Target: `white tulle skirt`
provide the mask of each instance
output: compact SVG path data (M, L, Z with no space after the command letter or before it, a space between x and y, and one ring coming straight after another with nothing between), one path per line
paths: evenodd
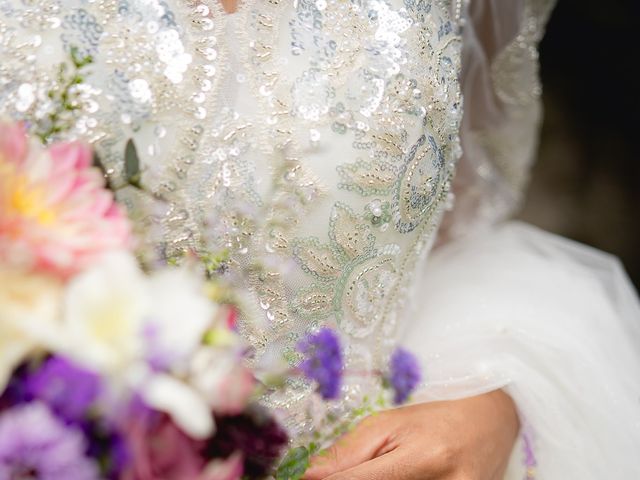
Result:
M518 405L523 427L521 437L512 458L506 479L581 480L640 479L640 306L637 295L616 258L591 248L520 223L512 222L494 228L490 231L436 249L429 258L424 278L416 284L416 300L404 342L415 352L420 352L427 381L416 400L427 401L460 398L503 387Z

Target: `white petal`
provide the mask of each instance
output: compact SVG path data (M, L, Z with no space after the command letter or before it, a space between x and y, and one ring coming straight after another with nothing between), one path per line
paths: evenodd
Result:
M134 256L128 252L118 252L106 256L96 265L74 278L67 289L65 301L64 325L73 344L68 352L72 357L101 371L111 371L125 367L135 357L140 355L141 343L139 336L143 319L149 308L149 300L147 281L137 264Z
M213 416L205 400L194 390L184 383L168 375L162 374L157 374L147 381L142 391L143 398L149 406L161 411L166 412L183 431L194 439L206 439L214 433L215 426Z
M147 318L158 330L158 346L161 354L165 354L172 358L183 359L192 353L201 342L204 333L211 323L215 313L215 305L205 296L201 280L186 269L168 269L153 275L150 280L150 288L153 301L151 315Z

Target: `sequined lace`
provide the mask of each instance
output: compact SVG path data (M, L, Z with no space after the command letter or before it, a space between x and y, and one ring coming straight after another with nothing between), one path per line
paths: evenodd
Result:
M354 370L378 369L387 361L416 259L428 249L447 201L454 164L460 153L458 133L462 107L458 83L460 41L449 3L429 0L244 0L234 14L226 15L216 0L0 0L0 115L27 120L45 138L82 138L92 143L121 199L128 207L144 239L143 254L149 259L178 257L186 251L229 251L224 275L247 292L242 330L255 350L256 363L284 354L293 365L298 361L294 346L301 335L320 324L336 324L347 339L347 363ZM292 381L285 391L264 396L267 404L285 411L288 427L301 439L326 418L338 418L375 395L379 386L359 378L344 385L344 400L319 413L309 385ZM143 191L126 185L125 146L132 139L142 163Z

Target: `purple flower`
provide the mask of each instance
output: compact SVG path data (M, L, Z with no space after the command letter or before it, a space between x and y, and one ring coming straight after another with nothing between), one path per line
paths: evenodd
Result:
M20 365L14 370L4 391L0 397L0 411L13 406L16 404L22 403L32 400L27 396L26 389L26 379L30 372L29 365L25 363Z
M33 402L8 409L0 415L0 479L36 478L40 480L97 480L99 476L97 465L85 456L86 446L85 439L79 430L66 426L56 418L44 404L39 402Z
M78 423L86 419L88 410L94 403L101 391L100 378L94 373L81 368L61 357L53 356L44 361L38 370L26 378L25 389L28 398L40 400L45 403L59 416L69 422Z
M305 358L299 367L307 378L314 380L318 383L320 393L324 399L333 399L337 398L340 388L342 380L343 358L342 351L339 340L335 332L329 328L324 328L314 334L311 334L305 339L299 342L297 347L299 352L305 355Z
M407 351L401 348L397 348L392 355L390 365L390 371L388 381L394 391L394 404L401 404L405 402L413 391L421 381L421 369L414 355Z
M97 460L101 468L101 472L104 478L114 479L119 478L123 470L127 467L131 460L131 453L128 445L122 433L104 419L99 419L84 424L82 430L88 443L87 455Z

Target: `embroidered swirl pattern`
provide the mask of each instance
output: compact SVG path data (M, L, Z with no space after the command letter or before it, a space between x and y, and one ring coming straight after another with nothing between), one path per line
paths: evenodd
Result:
M0 0L0 114L44 126L54 137L86 139L94 145L119 196L128 207L144 239L143 253L150 258L173 258L191 249L202 253L224 247L229 253L225 276L251 294L240 327L254 349L257 363L283 354L295 366L295 343L303 333L321 324L337 324L347 339L347 364L355 370L378 368L387 362L407 288L418 257L429 247L447 201L454 165L460 153L458 134L462 110L458 84L460 40L449 2L432 0L244 0L235 14L226 15L216 0ZM380 386L361 379L344 383L344 400L318 414L309 384L293 381L284 394L266 394L264 403L284 411L287 425L299 439L328 418L338 418L376 393ZM123 153L128 139L135 141L142 164L143 184L150 194L125 185ZM70 94L60 96L71 53L91 61L69 88Z

